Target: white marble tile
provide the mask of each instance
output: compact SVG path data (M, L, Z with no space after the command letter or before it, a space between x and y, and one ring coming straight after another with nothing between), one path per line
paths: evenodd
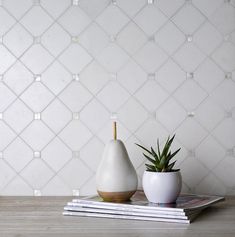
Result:
M41 74L49 65L53 60L53 57L48 52L48 51L39 44L36 44L30 48L21 58L21 61L35 74Z
M76 190L80 188L87 180L92 174L91 170L87 167L86 167L84 163L78 159L72 159L58 174L67 185L74 190L76 189Z
M166 23L168 24L163 25L165 26L159 30L155 35L155 41L170 55L172 55L185 41L185 35L170 21Z
M102 102L109 110L111 112L116 112L124 103L127 99L128 99L129 95L126 90L121 87L118 83L114 81L110 81L98 94L97 96L98 100Z
M143 46L134 56L134 58L137 62L140 65L144 68L146 72L151 73L155 72L160 66L164 64L164 63L167 59L167 54L159 47L154 43L153 42L149 42Z
M41 153L41 157L52 169L53 170L57 172L72 158L72 153L70 149L63 143L62 143L60 139L56 138L55 138L45 147Z
M1 24L0 29L0 35L2 35L6 33L11 27L15 22L15 20L2 6L0 9L0 21L5 23L3 24Z
M173 22L186 34L193 34L205 20L205 17L191 4L185 4L185 6L178 11L173 17ZM185 20L186 19L188 20Z
M131 55L135 53L147 40L147 38L143 31L135 24L132 22L130 22L118 35L117 40L118 44L122 47Z
M40 150L50 142L54 136L54 135L50 129L40 120L34 120L21 134L21 138L33 149L37 151L38 150Z
M137 14L134 19L135 23L149 36L153 35L167 20L166 16L159 10L155 6L151 4L152 5L148 5Z
M59 97L63 102L71 111L75 112L79 111L91 100L92 96L90 92L82 85L78 82L76 81L74 81L68 85L66 88L59 96Z
M4 111L16 98L16 97L12 91L6 86L2 83L0 83L0 111Z
M95 137L93 137L81 150L80 155L81 159L94 171L95 173L101 160L104 148L104 145L101 140Z
M192 110L196 108L207 96L207 93L201 88L192 80L187 80L175 91L174 95L177 100L188 110Z
M123 13L119 8L114 5L110 5L96 18L96 22L109 34L114 35L118 33L127 23L129 21L128 17L124 14ZM110 20L107 20L108 19Z
M86 106L80 113L80 117L81 121L85 124L95 133L99 131L105 124L105 123L109 121L109 113L107 109L96 99L91 100Z
M50 66L47 70L43 72L41 79L41 80L45 86L46 85L53 93L57 95L58 94L71 82L72 78L71 73L65 69L65 67L61 64L59 62L55 61L54 63L50 65Z
M26 29L35 36L39 36L52 24L53 20L40 6L34 6L31 10L27 12L21 20L21 22ZM38 27L35 27L36 26Z
M41 38L41 42L44 47L46 47L47 50L55 56L58 56L70 43L70 36L62 27L55 23L45 32Z
M29 163L25 169L21 172L21 177L22 175L23 179L27 181L35 190L34 192L35 196L41 196L41 192L40 189L52 178L54 173L53 172L50 168L48 168L42 160L43 159L34 159Z
M32 112L22 101L18 99L4 112L4 119L8 125L9 124L17 133L19 133L33 120L33 116L34 116Z
M136 90L142 86L147 79L147 75L145 71L133 60L131 60L120 69L117 75L117 79L125 89L127 89L129 93L133 94Z
M95 94L109 81L110 77L108 73L104 70L104 68L95 61L94 61L88 65L82 72L80 75L80 79L81 83L87 87L89 91L90 91L94 94Z
M70 7L58 20L59 23L73 36L77 35L83 31L89 24L91 20L87 14L78 7L74 6L72 7Z
M54 95L43 85L39 82L35 82L29 87L27 89L20 97L23 101L26 104L35 112L39 112L43 110L52 100L54 97Z
M8 49L7 51L7 48L0 44L0 56L1 54L0 61L0 74L3 74L16 60L16 59Z
M86 144L90 138L91 138L92 134L79 120L73 120L65 127L59 135L60 138L67 144L70 149L74 150L78 150ZM81 135L82 133L82 137Z
M22 139L18 138L17 138L8 146L4 152L4 158L11 166L16 172L20 172L33 158L33 152L30 148ZM16 158L17 156L17 160Z
M148 117L148 114L144 107L138 103L139 102L132 98L126 102L118 112L118 117L126 127L129 130L133 132L137 130L144 122Z
M102 51L97 58L98 62L109 72L115 73L116 72L128 61L129 57L125 51L114 43L112 43ZM114 56L115 54L115 58Z
M40 0L41 7L42 5L49 13L51 15L55 18L57 18L70 6L71 2L71 0L60 0L59 5L57 0Z
M78 73L88 64L92 61L92 59L91 57L86 50L85 50L80 46L77 44L72 44L60 55L59 60L62 64L64 64L67 69L73 73Z
M58 100L54 100L41 114L41 119L56 133L57 133L62 130L67 123L72 119L71 112L67 107Z
M11 30L7 32L7 33L4 37L4 42L7 47L14 55L18 57L22 55L32 44L33 43L33 39L32 35L23 28L20 24L16 24Z
M156 110L167 98L168 96L167 92L163 89L153 80L149 80L135 93L135 97L148 111L152 112ZM157 94L156 92L157 90Z

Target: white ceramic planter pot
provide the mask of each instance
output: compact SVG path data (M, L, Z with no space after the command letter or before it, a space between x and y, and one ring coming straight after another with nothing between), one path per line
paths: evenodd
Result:
M182 185L182 179L180 171L172 172L155 172L145 171L143 175L143 178L142 183L144 192L149 202L158 203L171 203L175 202L177 198L180 193Z

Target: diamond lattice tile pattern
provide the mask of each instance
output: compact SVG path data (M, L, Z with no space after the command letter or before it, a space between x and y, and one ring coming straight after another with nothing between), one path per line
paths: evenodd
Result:
M162 141L170 134L176 133L177 139L173 148L182 147L177 166L182 169L184 189L211 194L228 194L235 189L235 115L235 8L234 1L215 0L158 0L148 4L147 0L81 0L77 1L65 0L3 0L0 5L0 176L0 195L50 195L95 194L95 172L100 161L104 145L111 137L111 120L117 116L119 138L125 142L130 156L138 173L139 182L144 169L144 159L134 143L155 146L158 136Z

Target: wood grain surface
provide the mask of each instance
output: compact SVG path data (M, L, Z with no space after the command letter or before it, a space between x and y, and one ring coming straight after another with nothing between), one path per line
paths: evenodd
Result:
M109 237L123 236L138 237L174 237L200 237L235 237L235 197L227 197L225 202L217 204L203 211L193 223L189 224L175 224L155 222L124 220L78 217L62 216L63 207L67 202L72 200L72 197L0 197L0 237L77 237L81 236Z

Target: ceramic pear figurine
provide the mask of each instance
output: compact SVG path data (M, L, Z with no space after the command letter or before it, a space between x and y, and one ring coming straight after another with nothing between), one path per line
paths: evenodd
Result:
M122 141L117 139L117 135L116 122L113 122L113 134L114 138L107 143L103 153L101 162L97 170L96 177L97 193L102 197L104 201L117 202L124 202L130 199L132 195L136 192L138 181L136 172L131 162L124 144Z

